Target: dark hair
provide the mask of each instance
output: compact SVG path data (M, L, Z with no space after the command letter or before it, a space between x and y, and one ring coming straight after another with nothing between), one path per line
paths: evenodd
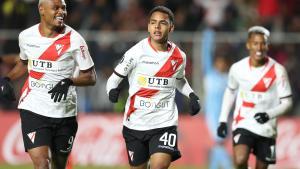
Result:
M159 11L157 12L161 12L167 14L172 25L173 23L174 25L174 13L168 8L164 6L157 6L153 8L149 13L148 17L150 18L153 13Z

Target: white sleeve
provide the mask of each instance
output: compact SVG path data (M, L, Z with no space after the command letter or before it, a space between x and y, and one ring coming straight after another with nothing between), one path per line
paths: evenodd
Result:
M28 60L28 58L25 53L24 44L22 34L19 34L19 44L20 52L19 56L21 60Z
M133 53L129 51L127 51L122 58L116 67L115 70L116 73L121 76L127 76L130 71L131 73L131 71L135 66L135 58Z
M292 106L292 97L291 99L292 94L290 85L289 81L288 76L284 67L280 65L280 67L279 65L277 70L276 68L278 75L278 79L276 82L277 92L280 100L280 104L278 106L274 107L271 109L266 111L268 114L270 118L274 118L288 111Z
M179 79L184 78L185 78L185 74L186 62L186 54L182 51L180 49L181 56L182 54L183 62L178 69L179 71L176 77Z
M123 78L119 76L114 73L109 77L108 81L107 79L106 89L107 95L111 89L117 88L119 84L120 84L123 79Z
M230 112L235 100L236 94L235 90L232 90L228 88L226 88L224 93L222 105L219 119L219 122L227 122L228 116Z
M190 86L186 78L181 78L183 79L177 79L176 82L176 87L178 91L187 97L189 97L189 94L193 92L194 92Z
M91 56L90 55L88 47L84 39L78 34L78 36L75 42L77 45L76 44L76 49L73 53L73 56L76 61L78 66L80 70L86 70L94 66L94 63Z
M291 97L287 97L285 98L281 98L280 100L280 104L277 106L271 109L266 111L266 112L269 116L271 118L275 118L280 115L288 111L292 106L292 99Z
M234 63L230 68L228 75L228 78L227 87L225 90L223 98L221 110L219 120L219 122L227 122L228 118L228 116L231 110L235 100L236 95L236 91L238 88L238 83L235 78L236 65Z
M290 85L288 76L286 71L284 67L280 65L280 67L279 65L276 73L278 74L278 80L276 82L277 91L278 95L280 98L284 98L292 95L291 87Z
M233 89L231 90L236 90L238 87L238 83L235 77L236 69L235 64L233 64L230 68L228 75L228 83L227 81L228 88Z

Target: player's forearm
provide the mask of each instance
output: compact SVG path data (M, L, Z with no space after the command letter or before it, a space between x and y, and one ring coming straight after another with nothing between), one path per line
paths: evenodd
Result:
M79 76L75 78L71 78L72 82L73 80L73 85L76 86L91 86L95 84L96 82L96 74L94 68L91 68L91 69L84 71L80 71Z
M183 78L181 79L177 79L176 82L176 87L178 91L187 97L189 97L189 94L193 92L194 92L186 79L187 78Z
M14 67L6 76L11 80L16 80L23 76L23 75L27 73L27 61L23 61L19 60Z
M16 54L9 54L1 56L1 59L4 64L11 65L16 65L19 60L19 56Z
M108 94L111 89L119 88L118 87L121 82L122 82L123 78L119 76L114 73L109 77L109 80L108 78L106 88L107 94Z
M280 100L280 104L277 106L271 109L266 111L266 112L269 116L270 118L274 118L285 113L286 112L292 107L292 98L290 97L286 97L288 98L283 98Z
M235 91L232 90L228 88L227 87L224 93L223 100L222 104L221 111L219 119L219 122L227 122L228 116L234 103L235 99Z

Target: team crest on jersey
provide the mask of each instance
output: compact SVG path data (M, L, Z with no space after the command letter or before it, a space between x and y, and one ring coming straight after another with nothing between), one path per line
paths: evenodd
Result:
M27 134L27 135L31 141L33 143L34 143L36 134L36 131L32 132Z
M56 50L58 54L59 56L61 52L64 46L65 45L59 44L55 44L55 45Z
M178 65L178 61L176 60L171 60L171 64L174 72L176 70Z
M272 78L263 78L263 81L266 88L268 88L272 80Z
M134 152L129 150L128 153L131 161L135 160L134 159Z

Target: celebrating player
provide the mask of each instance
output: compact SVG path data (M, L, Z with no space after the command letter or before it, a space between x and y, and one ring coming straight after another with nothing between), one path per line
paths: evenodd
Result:
M268 41L270 34L268 30L260 26L253 26L248 31L248 37L246 45L250 56L243 59L231 66L229 74L228 85L224 95L221 113L219 118L220 124L217 132L220 137L226 137L227 133L227 118L237 94L234 113L234 118L232 126L233 134L233 145L234 163L237 169L248 169L248 163L249 155L252 151L256 156L256 169L267 169L269 164L274 164L276 161L275 147L276 131L276 118L288 110L292 106L291 90L287 74L285 68L267 55L268 47Z
M65 168L67 158L71 151L77 130L77 122L76 118L77 112L77 103L75 86L86 86L95 84L96 77L94 69L94 64L89 53L85 40L74 30L63 23L67 15L66 8L66 4L64 0L39 0L38 6L40 17L40 23L33 26L21 32L19 36L20 55L20 60L12 70L5 77L0 80L1 91L0 96L13 100L14 96L10 81L20 78L28 71L29 76L22 89L18 107L20 110L23 138L25 149L31 158L35 168L40 169L61 169ZM80 70L78 75L77 69Z
M167 169L172 161L177 160L181 156L177 146L177 136L178 112L176 104L174 100L175 96L176 88L182 93L190 99L191 115L197 114L200 110L199 99L193 91L185 78L186 55L175 44L168 40L168 34L174 30L174 16L171 10L162 6L157 6L150 11L149 16L148 27L149 37L142 40L126 52L119 64L116 67L114 72L107 81L107 91L109 98L112 102L117 102L120 90L118 86L124 77L128 76L129 86L129 95L126 105L123 122L123 135L126 144L129 162L132 169L146 169L149 158L151 169Z

